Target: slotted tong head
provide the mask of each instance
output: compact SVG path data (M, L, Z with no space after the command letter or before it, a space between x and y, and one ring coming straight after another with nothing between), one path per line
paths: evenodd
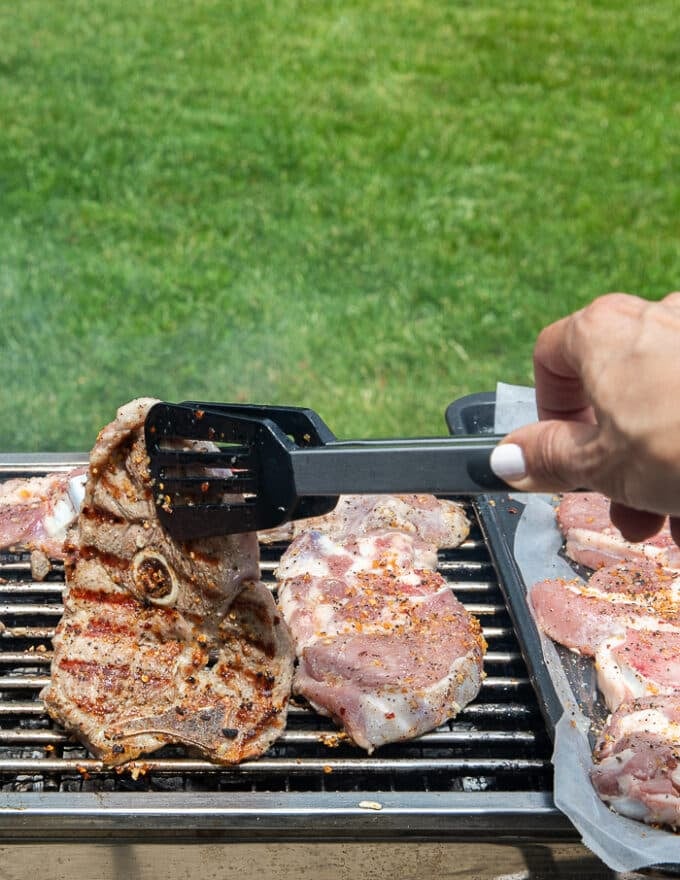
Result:
M501 437L490 435L440 438L338 441L320 417L310 409L292 407L186 402L179 404L157 403L147 412L145 436L159 519L171 534L181 540L272 528L289 520L330 513L341 494L400 494L405 493L470 494L507 490L508 486L490 470L489 455Z

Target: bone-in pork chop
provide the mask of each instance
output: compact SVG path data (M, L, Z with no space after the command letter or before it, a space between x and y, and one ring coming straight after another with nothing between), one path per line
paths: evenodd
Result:
M440 574L435 571L437 540L449 547L467 534L462 509L456 511L456 537L440 525L438 530L402 526L400 518L377 516L375 499L365 501L366 519L361 518L354 499L351 516L331 518L327 532L319 526L298 535L283 556L277 571L280 607L294 635L299 662L293 690L306 698L316 710L333 718L356 744L371 752L382 744L414 737L452 718L477 694L481 683L484 643L478 622L464 609ZM403 499L396 506L385 498L380 509L396 508L403 515ZM436 499L428 501L429 516L436 513ZM448 506L442 513L446 522L452 517Z
M170 743L184 743L216 762L233 763L261 754L284 729L294 657L289 633L266 587L259 582L258 544L254 533L176 543L157 521L143 435L144 418L153 400L141 399L122 406L115 421L101 432L91 454L85 496L66 563L65 611L55 635L51 682L41 693L50 714L107 764L119 764Z

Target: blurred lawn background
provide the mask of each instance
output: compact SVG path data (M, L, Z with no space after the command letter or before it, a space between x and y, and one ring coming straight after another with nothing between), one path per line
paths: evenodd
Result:
M673 1L637 2L362 0L304 2L259 0L24 0L0 5L0 451L87 449L120 404L137 395L309 405L342 437L442 433L444 407L459 395L493 388L497 380L530 383L532 341L542 325L611 289L657 298L680 285L680 17Z

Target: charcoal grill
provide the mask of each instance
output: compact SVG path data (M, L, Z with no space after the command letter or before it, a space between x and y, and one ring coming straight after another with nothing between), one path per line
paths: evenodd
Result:
M438 876L477 877L614 877L583 848L573 827L553 805L550 742L499 586L498 577L473 507L467 506L473 525L469 539L460 547L439 553L439 569L461 601L480 619L489 648L485 661L486 676L479 697L454 720L412 742L385 746L370 756L337 738L332 723L301 705L292 705L286 732L264 757L232 768L214 765L171 746L121 772L107 770L49 719L37 695L48 679L52 635L62 610L63 567L56 565L45 581L33 582L27 554L0 553L0 850L13 858L0 863L0 877L29 876L31 858L44 862L48 850L61 854L62 875L71 877L79 863L92 867L99 858L99 877L118 876L121 853L134 853L139 877L155 876L142 867L162 858L164 878L180 877L217 856L241 875L240 858L255 870L275 842L296 875L323 877L321 866L342 852L348 876L432 876L433 863L450 866ZM70 469L85 456L1 456L0 479ZM275 590L273 572L285 544L262 546L262 578ZM21 873L2 873L6 864L21 864ZM368 858L381 868L365 874ZM62 877L55 860L51 877ZM339 867L332 876L345 876Z

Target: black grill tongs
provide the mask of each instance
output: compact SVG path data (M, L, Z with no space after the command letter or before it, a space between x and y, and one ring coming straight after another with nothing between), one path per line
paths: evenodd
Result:
M441 438L339 441L313 410L291 407L186 402L179 404L157 403L146 416L145 436L159 519L172 535L181 540L268 529L290 520L330 513L341 494L398 494L402 493L473 494L507 490L508 486L495 476L489 466L489 455L501 437L490 435ZM204 443L187 445L186 441L210 441L210 446Z

